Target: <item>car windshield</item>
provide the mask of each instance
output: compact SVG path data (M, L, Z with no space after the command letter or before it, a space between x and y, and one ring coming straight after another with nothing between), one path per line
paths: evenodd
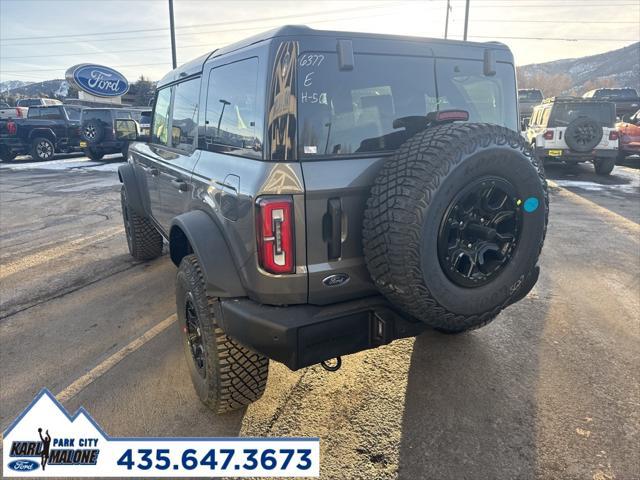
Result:
M554 105L547 126L551 128L568 126L573 120L579 117L589 117L605 127L613 127L615 120L615 112L612 104L604 103L597 103L561 103Z
M622 101L633 100L638 100L638 95L636 90L631 88L624 88L622 89L606 89L596 92L595 98L606 100Z
M493 76L483 75L483 61L448 59L436 59L422 57L361 54L356 54L353 70L339 70L337 55L332 53L303 53L298 59L299 156L308 158L324 155L336 156L395 150L416 131L413 127L430 112L455 109L468 111L470 122L486 122L517 129L516 92L513 65L500 63L496 67L497 73ZM412 116L403 123L397 120ZM434 79L434 62L436 74Z
M526 102L531 103L538 102L542 102L543 98L542 92L538 90L520 90L518 93L518 97L520 102Z

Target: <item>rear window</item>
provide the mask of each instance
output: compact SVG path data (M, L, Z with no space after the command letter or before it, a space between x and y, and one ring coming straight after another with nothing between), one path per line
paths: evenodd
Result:
M82 111L82 121L84 122L88 120L96 120L110 124L111 122L111 111L102 109L86 109Z
M39 106L43 104L43 102L39 99L23 99L18 101L16 105L20 107L26 107Z
M520 102L525 102L529 103L542 102L543 98L542 92L538 90L522 90L518 92L518 97Z
M405 128L393 128L394 120L405 117L422 116L438 110L463 109L469 112L471 121L483 121L517 128L517 114L515 106L515 85L513 67L498 63L498 74L492 77L482 75L482 62L437 59L437 89L434 77L434 59L421 57L356 54L353 70L339 70L337 55L333 53L304 53L298 59L298 74L299 156L305 159L325 155L333 156L394 151L410 136Z
M65 107L65 109L68 119L72 121L79 121L80 119L82 109L78 108L69 107Z
M595 98L605 100L612 100L621 101L634 100L638 99L638 95L635 89L629 88L624 88L622 89L605 89L596 91L593 96Z
M570 122L579 117L588 117L596 121L605 127L613 127L615 122L615 110L613 104L601 103L558 103L553 106L551 110L551 114L548 118L547 126L551 128L562 127L566 127Z
M28 112L27 117L31 119L36 119L57 120L63 118L59 107L43 107L37 108L31 107Z

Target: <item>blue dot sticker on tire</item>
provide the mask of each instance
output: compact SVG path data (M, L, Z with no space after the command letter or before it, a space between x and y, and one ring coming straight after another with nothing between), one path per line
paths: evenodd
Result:
M537 198L533 197L530 197L525 200L524 204L524 208L525 212L530 213L534 212L538 207L539 206L539 202Z

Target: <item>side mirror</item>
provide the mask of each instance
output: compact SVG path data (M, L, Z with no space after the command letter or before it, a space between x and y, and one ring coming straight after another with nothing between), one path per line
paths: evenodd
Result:
M173 145L177 145L182 142L181 141L182 135L182 130L180 127L176 126L172 126L172 143Z
M138 124L135 120L129 119L115 119L115 136L116 140L136 141L140 139L140 129Z

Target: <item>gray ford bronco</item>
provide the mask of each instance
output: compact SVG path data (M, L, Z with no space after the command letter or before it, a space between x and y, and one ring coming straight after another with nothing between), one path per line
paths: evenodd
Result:
M132 140L127 164L119 168L123 215L129 249L135 259L146 260L160 256L166 239L171 260L178 267L176 285L177 315L193 384L201 400L218 413L239 408L260 398L266 386L269 358L294 370L320 363L327 369L336 369L342 356L375 347L434 328L445 333L457 333L487 325L505 308L524 297L538 280L538 261L546 230L549 202L542 168L518 132L517 92L512 54L505 45L325 31L290 25L209 53L167 74L158 84L149 138L140 137L134 120L116 120L118 136Z

